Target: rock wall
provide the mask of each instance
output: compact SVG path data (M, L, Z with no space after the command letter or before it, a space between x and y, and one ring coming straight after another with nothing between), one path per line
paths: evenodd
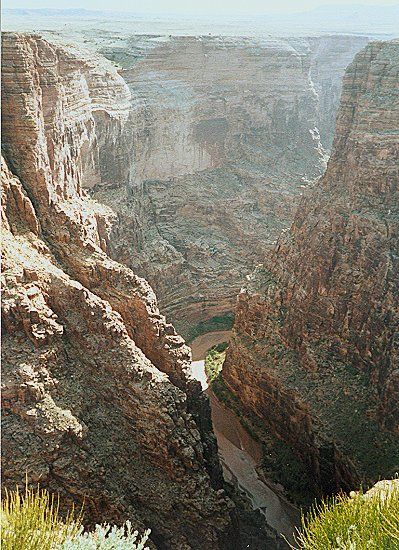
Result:
M209 404L191 374L191 355L183 340L159 312L154 294L148 283L106 255L114 213L88 197L82 186L100 179L98 149L122 135L128 112L129 89L113 67L103 59L77 55L74 49L55 46L37 36L7 33L3 36L2 61L2 147L7 161L2 161L3 323L3 400L2 435L3 483L11 489L27 479L60 494L62 508L84 502L86 524L109 522L121 523L128 519L140 529L152 528L151 538L158 548L231 548L232 542L240 547L233 523L233 506L220 487L221 474L210 419Z
M399 159L399 42L373 42L357 55L345 74L332 155L325 175L315 189L303 199L290 230L282 236L263 267L258 269L238 299L235 328L223 370L223 380L240 402L244 413L261 420L260 437L285 442L298 456L314 486L308 490L312 495L356 487L360 480L374 480L384 476L393 477L398 468L399 444L398 309Z
M247 275L261 262L282 230L290 225L302 191L324 172L332 136L343 71L354 55L369 40L364 37L335 36L318 38L254 39L245 38L133 36L111 33L100 36L88 33L76 47L59 45L70 41L69 37L50 33L50 44L65 52L57 62L63 72L73 75L65 85L62 124L53 126L45 121L44 133L48 141L67 140L80 151L76 166L69 165L60 177L68 194L68 179L77 177L80 185L114 212L108 217L112 230L107 231L107 249L112 258L130 267L152 284L164 310L186 337L194 336L200 324L216 317L222 326L229 322L237 294ZM90 116L78 130L79 138L75 137L75 118L86 118L89 100ZM57 68L52 68L44 78L57 79ZM44 108L56 98L43 96ZM82 69L74 59L84 59L87 69ZM106 104L107 110L97 107Z
M36 36L7 33L3 39L3 151L9 168L4 167L4 390L4 480L9 486L23 481L26 470L30 479L61 493L63 505L86 499L87 522L122 521L127 517L152 529L154 542L161 548L222 548L238 540L231 517L232 505L220 489L220 470L207 402L191 374L190 353L183 340L159 312L152 288L136 273L147 276L160 293L162 304L187 332L203 320L231 312L235 294L249 270L269 254L270 245L290 220L303 189L324 171L326 156L320 135L328 133L340 87L339 80L348 59L368 39L335 37L326 39L253 41L246 39L131 37L118 49L105 38L95 53ZM306 424L304 446L320 481L320 460L307 405L279 384L275 413L282 402L291 421L300 410L300 426ZM394 408L394 377L390 385L381 384L387 410ZM265 300L259 292L238 308L238 328L250 300ZM255 395L250 381L241 398L247 408ZM341 461L338 478L352 477L352 467ZM239 342L229 356L244 357L245 349ZM257 362L262 362L262 340L256 339ZM260 411L267 401L261 390L256 396ZM264 311L263 302L253 319L256 326ZM326 468L330 468L330 446L326 446ZM272 257L278 271L282 252ZM238 377L230 367L230 388ZM120 72L105 56L122 64ZM251 368L252 355L248 352L245 368Z
M124 40L114 36L93 41L98 51L121 66L120 72L132 95L126 139L119 145L125 164L121 173L103 173L102 186L96 186L94 196L111 207L118 215L111 237L111 252L114 258L132 267L149 280L156 290L163 308L187 336L198 323L216 316L222 317L232 311L236 296L247 274L264 258L269 246L292 221L299 198L305 188L324 172L340 93L342 73L355 54L369 40L364 37L330 37L310 39L264 39L205 37L130 37ZM101 153L106 167L114 165L109 146L106 141Z

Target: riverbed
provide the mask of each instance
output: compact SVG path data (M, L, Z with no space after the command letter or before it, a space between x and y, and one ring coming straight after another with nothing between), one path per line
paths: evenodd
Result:
M299 520L299 510L291 504L274 488L272 483L269 485L259 478L256 468L262 457L262 449L260 444L245 430L236 414L219 402L209 386L205 372L205 356L207 351L218 343L227 342L230 337L230 331L218 331L199 336L191 344L193 359L192 370L196 379L200 381L203 389L209 396L211 405L213 425L218 444L219 455L225 479L246 494L254 510L258 510L265 516L267 523L279 533L285 535L289 541L293 541L292 535Z

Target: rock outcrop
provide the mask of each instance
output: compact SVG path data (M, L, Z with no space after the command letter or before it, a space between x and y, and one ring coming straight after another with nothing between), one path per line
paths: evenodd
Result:
M69 53L58 60L60 71L73 75L64 85L68 93L63 106L62 124L45 127L46 140L65 139L80 150L76 165L66 165L65 188L78 175L79 186L89 190L93 197L114 211L108 218L111 228L103 231L109 255L147 279L156 291L161 307L186 337L193 336L204 323L216 321L221 329L230 325L236 296L247 275L263 258L282 230L290 225L303 190L324 172L331 142L343 71L358 50L369 41L366 37L339 36L314 38L254 39L249 38L133 36L111 32L101 36L86 32L75 47L57 47ZM91 106L90 124L79 129L79 139L75 135L75 117L87 117L88 99ZM48 40L55 46L70 41L70 36L50 32ZM57 79L57 70L47 72L43 78ZM44 108L56 98L43 96ZM84 59L85 69L76 59Z
M89 93L102 97L108 93L110 104L124 112L123 125L98 110L92 113L96 124L96 149L84 152L82 183L100 202L109 206L115 214L109 236L109 254L149 281L156 291L162 308L186 336L194 334L199 324L216 317L221 324L229 321L236 296L247 274L262 260L269 246L293 219L295 208L305 187L323 173L332 136L343 71L356 52L367 42L367 38L341 36L306 39L258 39L205 37L128 36L124 33L88 34L82 35L82 45L96 57L106 57L119 67L120 78L116 87L100 74L88 81ZM52 33L51 42L70 40Z
M119 141L117 149L105 139L100 155L103 165L101 184L93 189L94 197L112 208L117 215L110 237L112 256L147 278L156 291L163 309L187 337L202 322L218 317L221 322L233 311L236 296L248 273L263 259L269 246L292 221L300 196L305 188L323 173L331 143L343 72L357 51L367 43L368 38L339 36L307 39L253 39L249 38L130 36L112 34L108 37L85 36L86 43L121 66L120 72L131 93L129 118L125 137Z
M282 236L264 266L260 267L239 296L233 337L223 369L223 380L237 398L244 413L255 419L259 435L272 449L275 441L283 441L300 459L310 480L308 494L330 493L342 489L355 488L360 481L393 476L398 469L399 445L398 285L399 281L399 163L399 42L373 42L357 55L345 74L332 155L325 175L315 189L303 199L291 229ZM280 471L288 467L282 462Z
M62 507L84 502L86 524L107 521L120 524L128 518L140 529L152 528L151 538L158 548L232 548L232 541L239 545L231 517L233 506L220 486L220 471L210 419L209 404L191 374L190 349L160 313L150 284L107 256L113 212L88 197L82 187L96 181L102 144L120 136L127 118L129 89L110 63L101 58L77 56L75 50L53 46L38 36L7 33L3 36L2 143L6 161L2 162L3 318L3 453L3 483L11 488L27 479L60 494Z

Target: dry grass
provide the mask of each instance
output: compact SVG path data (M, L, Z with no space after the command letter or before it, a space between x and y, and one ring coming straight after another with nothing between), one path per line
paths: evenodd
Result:
M302 528L297 537L296 546L291 547L300 550L399 550L399 480L395 479L390 482L382 482L369 492L365 494L358 493L351 496L339 495L314 507L308 515L302 518Z
M59 499L39 488L33 489L26 487L22 494L19 490L13 491L5 490L1 510L1 550L51 550L60 547L66 539L75 537L81 531L81 516L74 517L73 511L63 520L58 516L59 506Z

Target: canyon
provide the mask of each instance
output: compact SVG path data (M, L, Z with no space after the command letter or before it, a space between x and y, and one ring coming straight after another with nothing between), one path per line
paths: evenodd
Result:
M239 402L242 409L254 422L254 429L266 446L268 454L278 456L277 445L298 459L301 470L298 489L314 495L329 494L386 476L393 477L398 469L399 443L398 298L399 142L398 137L399 41L372 43L356 56L345 74L333 148L326 173L318 184L303 198L290 230L282 235L263 266L259 266L238 298L235 324L222 373L225 384Z
M398 268L398 42L371 42L367 36L328 36L301 38L133 35L115 30L101 33L86 29L73 35L45 30L37 34L2 33L3 443L3 483L8 487L24 484L25 476L60 495L63 508L84 503L86 525L130 519L139 530L151 529L151 546L164 549L286 548L278 533L288 532L297 512L269 481L277 469L288 469L275 449L279 444L300 473L309 497L327 494L397 472L398 441L397 298ZM230 341L221 377L235 404L235 414L207 390L202 360L208 347L228 337ZM253 508L262 511L269 526L242 525L245 506L225 479L243 488ZM239 423L244 417L256 438L252 439ZM297 491L281 480L291 500ZM194 364L185 340L193 341Z
M344 69L357 51L369 40L364 37L328 37L309 39L254 39L218 37L132 37L116 40L114 36L100 41L96 37L86 37L86 44L122 67L119 71L131 94L129 118L115 159L107 141L100 152L104 159L99 182L92 191L93 197L110 207L118 216L110 236L110 254L147 279L156 291L162 309L185 337L189 339L213 326L230 329L236 296L249 272L263 260L270 245L291 222L300 196L304 189L323 173L331 144Z
M229 331L217 331L197 337L191 344L193 355L193 373L196 379L201 381L202 388L209 397L212 411L212 424L217 439L219 456L223 469L223 475L226 480L233 485L238 492L244 493L249 500L253 509L259 511L265 518L267 524L274 529L276 533L282 534L291 544L295 543L293 534L300 521L300 515L299 510L284 498L280 488L260 477L258 471L258 466L262 456L262 445L256 441L242 424L240 418L229 408L219 400L207 378L205 363L207 351L217 345L228 343L231 335Z
M3 484L10 488L26 479L59 494L63 506L84 504L86 523L121 522L128 518L140 529L151 527L153 542L160 548L224 548L237 538L233 504L224 493L208 403L191 373L191 351L159 312L154 294L147 282L105 254L110 211L87 196L81 186L83 167L81 149L89 151L93 140L93 105L88 100L86 80L73 78L86 65L37 37L10 34L3 36L3 150L5 157L2 167L3 205L3 395ZM113 109L114 101L99 90L94 106L98 116L123 123L123 103ZM100 75L109 82L113 77L115 93L123 97L123 83L111 66ZM64 67L65 80L60 79L59 67ZM66 88L68 81L77 85Z
M209 329L231 329L235 299L247 276L264 258L282 230L289 227L301 194L324 172L332 140L343 72L353 57L368 41L368 37L340 36L253 39L206 36L134 36L113 29L104 34L89 29L77 34L72 47L69 34L43 32L45 38L85 66L89 100L93 106L93 136L80 151L81 184L93 198L113 211L107 249L110 256L148 280L156 292L161 309L187 340ZM121 110L123 117L108 116L95 107L99 95L112 105L111 113ZM77 101L81 88L79 68L74 76L71 69L68 82ZM102 66L108 61L113 63L120 78L104 79ZM67 126L74 125L72 112L71 120L63 122Z

